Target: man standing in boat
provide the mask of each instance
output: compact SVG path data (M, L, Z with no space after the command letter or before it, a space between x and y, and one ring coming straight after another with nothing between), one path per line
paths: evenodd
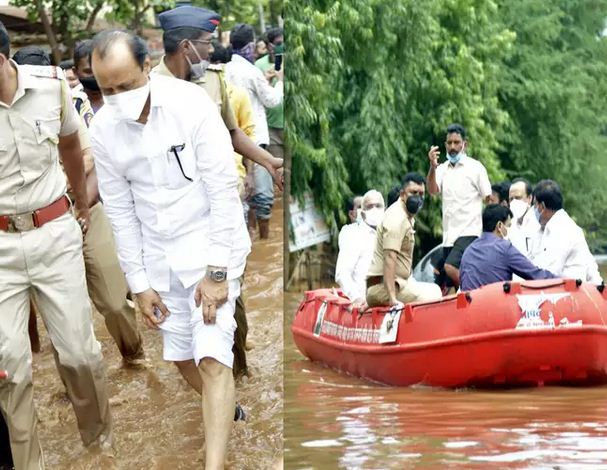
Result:
M415 240L414 221L415 215L422 209L425 191L425 179L420 173L408 173L403 179L399 199L386 210L382 221L377 228L377 238L372 262L367 278L367 289L366 296L367 304L371 307L382 305L397 305L410 302L435 300L441 298L440 288L436 284L418 282L411 276L414 244Z
M443 198L442 213L443 233L444 269L457 290L460 283L459 268L464 250L482 233L482 217L483 201L488 202L493 191L485 168L482 163L468 156L466 152L468 145L465 128L459 124L450 124L447 129L447 136L445 144L448 161L438 164L440 154L438 146L432 146L429 152L430 169L427 178L428 190L431 195L441 193Z

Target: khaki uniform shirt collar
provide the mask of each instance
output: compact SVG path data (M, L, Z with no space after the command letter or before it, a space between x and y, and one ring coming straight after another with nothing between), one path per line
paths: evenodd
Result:
M9 63L14 67L17 73L17 89L14 96L12 103L8 104L10 106L14 105L19 99L25 95L25 91L28 89L36 88L38 84L34 77L33 78L26 68L19 65L11 59L9 59Z
M169 76L175 78L177 78L175 76L169 69L166 65L165 61L166 55L163 55L160 61L156 67L154 67L153 71L162 75ZM200 78L196 80L193 80L190 82L195 83L205 83L205 74Z

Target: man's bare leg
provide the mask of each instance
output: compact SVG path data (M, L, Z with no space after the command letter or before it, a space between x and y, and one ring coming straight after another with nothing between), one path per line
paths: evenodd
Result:
M197 368L193 359L189 360L183 361L174 361L174 363L177 367L181 374L188 383L202 396L203 387L202 380L199 369Z
M223 470L227 451L227 446L232 426L235 406L235 385L231 369L211 358L205 358L200 361L199 367L204 391L202 401L206 447L205 470Z
M460 284L459 269L454 266L449 264L445 264L444 267L445 272L447 275L451 280L454 285L456 291L458 289Z

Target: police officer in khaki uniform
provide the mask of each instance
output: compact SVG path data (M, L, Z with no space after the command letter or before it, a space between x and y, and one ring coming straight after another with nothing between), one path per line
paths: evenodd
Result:
M367 291L366 296L367 304L371 307L383 305L400 305L411 302L435 300L441 298L441 291L437 284L431 283L416 282L411 275L412 270L413 250L415 241L414 218L422 207L425 190L425 178L418 173L408 173L403 180L399 199L386 210L382 221L377 228L377 238L372 262L367 278Z
M110 223L100 202L96 176L88 131L88 126L93 116L93 111L85 91L73 89L72 94L73 103L80 116L79 136L85 171L90 219L88 232L83 244L86 275L89 295L96 308L104 317L106 327L116 343L126 365L139 365L144 356L141 337L138 330L135 309L128 303L126 298L128 287L119 263ZM50 58L40 47L21 48L14 56L14 60L20 65L50 65ZM30 317L30 339L34 353L40 350L35 314L32 306ZM68 181L68 196L73 200L72 192Z
M69 88L59 68L51 67L19 66L9 59L10 40L4 25L0 23L0 158L0 305L0 369L8 370L8 379L0 382L0 408L7 422L15 468L32 469L44 468L34 408L30 348L27 332L29 298L31 292L41 310L50 338L57 353L57 363L73 405L82 439L85 445L97 444L106 447L111 445L111 420L100 347L94 335L85 281L82 248L82 233L88 229L89 217L83 165L78 133L79 119L72 104ZM66 196L66 180L59 162L59 152L62 157L66 174L72 185L79 225L71 213L69 200Z
M159 21L163 31L163 41L166 54L152 72L193 82L202 86L217 105L226 126L230 132L233 147L236 152L266 168L275 178L275 182L281 184L281 172L277 178L276 170L282 167L282 160L276 158L258 146L239 128L230 104L222 66L218 64L211 65L209 61L212 34L220 23L221 16L212 11L198 7L183 6L159 14ZM238 328L235 334L234 353L235 357L233 370L235 377L248 374L246 362L245 344L248 329L243 298L240 296L237 301L235 316Z

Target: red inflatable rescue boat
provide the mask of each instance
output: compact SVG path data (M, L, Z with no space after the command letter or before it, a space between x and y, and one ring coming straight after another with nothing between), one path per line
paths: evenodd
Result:
M607 383L607 288L568 279L556 280L495 283L469 292L461 293L433 302L407 304L400 311L382 307L361 311L351 308L350 302L341 292L334 289L323 289L307 292L296 314L291 329L297 347L308 358L349 374L389 385L406 386L417 384L442 387L469 387L540 386L546 384L586 385Z

